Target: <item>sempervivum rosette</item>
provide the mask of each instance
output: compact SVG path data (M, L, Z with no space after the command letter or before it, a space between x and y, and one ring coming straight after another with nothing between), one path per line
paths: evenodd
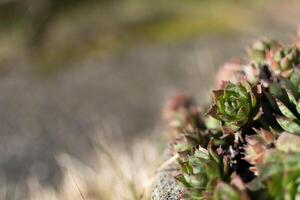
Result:
M222 129L225 134L232 133L237 131L251 121L259 117L260 99L261 89L259 85L252 87L247 81L243 81L236 84L229 82L225 82L220 90L213 91L213 99L214 103L210 110L209 110L208 114L217 119L221 122Z
M181 190L175 198L170 196L159 200L173 199L200 200L250 200L254 199L263 200L300 200L300 51L298 45L284 46L273 40L266 40L255 43L249 50L250 59L248 63L237 63L222 68L217 78L218 89L213 91L213 102L209 110L208 115L204 115L197 106L191 104L186 99L181 97L176 100L172 107L169 122L176 131L176 137L173 142L172 149L177 158L178 174L175 179L181 186Z
M280 48L281 46L277 41L273 40L259 40L255 42L248 48L248 54L250 58L252 63L258 66L261 66L267 64L269 61L270 56L272 56L276 51L276 50Z

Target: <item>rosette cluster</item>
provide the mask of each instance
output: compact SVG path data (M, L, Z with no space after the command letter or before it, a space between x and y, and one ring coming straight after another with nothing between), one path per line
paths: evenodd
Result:
M168 120L173 137L173 153L178 156L179 173L176 178L183 188L181 198L191 200L249 200L254 199L263 200L267 199L286 200L295 200L300 199L300 60L300 51L296 44L285 46L273 40L263 40L255 43L248 50L249 59L245 63L235 64L228 77L212 93L212 104L206 107L199 107L187 97L182 96L179 104L169 114Z

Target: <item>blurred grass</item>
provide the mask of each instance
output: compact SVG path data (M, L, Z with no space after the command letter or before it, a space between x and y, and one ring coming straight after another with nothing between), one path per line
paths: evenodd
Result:
M62 154L57 156L57 159L64 172L63 176L63 180L59 190L57 191L50 187L44 187L33 177L27 181L28 191L28 199L33 200L37 200L41 199L46 200L84 200L98 200L102 199L109 200L150 200L151 189L155 175L155 170L158 165L160 157L162 151L157 144L147 138L139 141L135 141L131 147L130 146L131 154L119 148L109 148L107 145L101 144L95 141L95 149L97 152L97 156L94 161L96 168L91 168L90 166L67 154ZM5 190L2 194L0 190L0 197L5 198Z
M12 0L16 5L10 8L15 14L10 13L5 16L0 17L1 22L0 39L3 45L0 49L0 62L8 59L13 60L18 58L18 54L27 55L33 67L39 71L47 74L68 67L85 59L96 58L105 58L130 49L135 46L151 44L174 44L209 34L232 34L246 29L259 19L255 10L275 1L265 1L221 0L217 1L203 0L167 0L163 1L155 0L128 0L98 1L92 0L84 1L78 0L74 1L66 0L61 1L55 0L43 0L38 4L33 0L26 4L19 5L17 0Z

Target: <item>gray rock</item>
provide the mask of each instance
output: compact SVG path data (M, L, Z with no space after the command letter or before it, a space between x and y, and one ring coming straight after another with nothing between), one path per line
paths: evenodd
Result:
M151 197L152 200L179 200L182 189L181 185L175 180L174 176L179 173L179 169L177 163L172 163L161 170L159 171L157 176L155 182ZM169 147L166 153L166 160L171 157L173 156L171 152Z

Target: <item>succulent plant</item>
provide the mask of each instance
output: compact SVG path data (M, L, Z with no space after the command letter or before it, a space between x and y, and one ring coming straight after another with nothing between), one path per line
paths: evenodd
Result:
M235 84L228 82L224 82L222 89L213 91L213 96L214 104L208 112L208 114L217 119L221 121L223 132L226 133L232 133L237 131L251 121L255 119L259 116L259 108L260 106L259 101L259 96L261 92L259 85L253 87L246 81Z
M260 73L255 72L256 75L259 74L260 81L269 76L268 78L274 78L270 76L278 76L289 77L295 68L299 67L300 63L300 50L296 44L292 46L286 47L283 46L279 43L274 40L262 40L256 42L248 49L248 53L250 58L251 63L256 69L256 71L260 71ZM249 72L252 73L254 72Z
M264 158L266 151L274 146L274 143L276 139L276 133L261 128L260 130L255 130L257 134L248 136L246 138L247 143L244 148L245 152L245 156L244 159L253 165L249 169L255 173L257 175L258 172L257 165L261 164Z
M188 156L186 160L178 159L181 167L182 173L175 178L182 183L186 189L183 191L182 196L183 199L190 199L195 200L211 196L216 186L218 181L222 180L221 178L226 175L226 169L220 169L220 160L218 159L216 160L214 156L205 149L199 146L192 154Z
M289 79L281 77L280 81L270 84L270 93L273 97L273 101L276 102L274 110L274 114L276 115L276 119L279 124L283 130L296 134L300 134L300 72L296 69L291 75ZM276 110L280 111L278 116L278 111L276 114Z
M256 65L261 66L265 64L268 64L268 60L276 51L276 50L280 48L281 46L277 41L273 40L268 40L259 40L253 43L249 49L248 50L248 54L252 63L253 63Z
M300 63L300 52L298 48L294 47L290 47L286 48L280 48L278 49L270 55L269 56L269 61L273 71L275 72L273 73L284 75L282 76L288 77L293 70L294 67L298 67L298 66Z
M274 40L265 40L255 43L249 50L250 63L242 63L231 73L238 73L238 80L224 80L219 89L213 91L213 101L206 116L197 106L186 98L177 98L175 105L170 109L167 121L170 125L171 129L176 131L176 136L173 140L173 150L178 156L179 173L175 178L183 187L181 199L192 200L249 200L253 199L264 200L300 200L300 194L300 64L300 52L297 46L284 47ZM230 75L225 77L234 77Z
M300 198L300 137L286 132L283 132L279 137L277 141L276 148L272 149L266 151L262 163L258 165L259 177L262 182L266 185L271 196L275 199L295 199L295 200Z

